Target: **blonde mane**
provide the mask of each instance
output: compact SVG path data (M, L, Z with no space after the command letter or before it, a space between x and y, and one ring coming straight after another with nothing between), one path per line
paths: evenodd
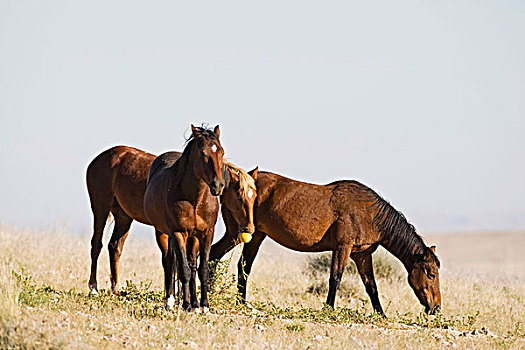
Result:
M256 188L254 179L244 170L236 166L228 161L225 161L224 164L230 172L232 172L238 176L239 180L239 186L241 193L243 197L247 197L250 188L256 193Z

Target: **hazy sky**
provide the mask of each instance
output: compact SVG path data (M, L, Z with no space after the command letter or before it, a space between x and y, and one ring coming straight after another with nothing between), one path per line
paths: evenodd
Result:
M266 1L262 2L90 1L41 1L1 0L0 7L0 222L38 228L67 220L76 232L91 232L91 216L85 182L85 168L94 156L108 147L122 143L157 153L182 149L190 123L220 124L222 143L229 158L242 167L269 170L308 182L327 183L337 179L356 179L372 187L406 215L422 234L440 230L525 229L525 1Z

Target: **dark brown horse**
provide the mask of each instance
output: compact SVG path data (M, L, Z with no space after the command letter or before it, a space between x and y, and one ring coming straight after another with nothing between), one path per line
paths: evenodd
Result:
M378 296L372 265L372 254L380 244L401 261L408 272L408 282L427 312L433 312L439 308L441 304L438 269L440 264L435 254L435 247L427 247L412 225L408 223L404 216L371 189L356 181L339 181L326 185L316 185L297 181L269 172L259 172L256 182L258 196L254 210L256 229L251 242L244 245L241 258L238 264L238 285L241 301L246 300L246 284L254 259L263 240L268 236L283 246L297 251L308 252L332 251L332 263L329 282L329 290L326 303L334 308L336 292L342 277L343 271L349 257L353 258L375 311L380 314L384 314ZM238 243L234 230L225 219L227 229L223 238L211 247L210 260L218 260ZM223 216L229 216L228 208L222 208Z
M148 219L155 229L169 236L168 253L164 270L165 277L166 307L171 309L174 303L173 290L173 278L176 264L182 285L183 299L182 308L188 311L199 308L196 289L197 258L200 254L200 264L198 268L198 275L201 282L201 295L200 306L206 311L209 306L208 297L209 255L219 210L219 201L217 197L221 195L226 184L222 175L224 151L219 141L219 127L213 131L192 126L192 135L180 158L172 166L164 154L157 157L150 168L144 200L144 209Z
M115 223L113 233L108 246L110 260L111 280L111 287L114 294L120 294L118 289L119 271L119 259L132 222L136 220L147 225L151 225L144 212L144 195L146 188L148 172L156 156L133 147L121 146L115 146L99 154L90 164L87 171L87 184L94 220L94 230L91 242L91 272L89 282L90 292L97 292L97 262L102 246L102 235L110 212L113 216ZM226 184L221 200L224 206L229 208L228 212L233 214L230 220L230 227L237 225L237 232L254 232L253 215L253 208L256 191L254 181L245 171L226 161L223 173ZM168 249L168 235L156 230L156 241L162 253L164 266ZM172 166L183 154L179 152L170 152L163 158Z

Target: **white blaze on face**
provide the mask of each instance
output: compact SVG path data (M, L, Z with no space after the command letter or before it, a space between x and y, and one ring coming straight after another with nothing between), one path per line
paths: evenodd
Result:
M170 295L170 296L167 301L167 305L170 309L174 307L175 303L175 299L173 295Z
M214 154L217 150L217 146L216 145L212 145L211 148L211 150Z
M252 189L250 188L248 191L248 198L249 198L251 199L254 193Z

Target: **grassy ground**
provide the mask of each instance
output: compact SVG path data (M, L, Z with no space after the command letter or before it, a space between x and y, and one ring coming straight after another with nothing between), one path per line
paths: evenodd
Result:
M163 311L162 276L159 254L152 240L132 236L127 243L121 260L123 288L127 293L126 297L115 297L106 292L109 285L108 257L105 249L99 260L99 286L105 289L97 296L87 296L87 281L89 270L89 237L74 236L64 232L34 232L0 225L0 348L158 348L311 349L386 348L525 348L525 258L520 249L525 243L525 232L492 234L436 235L428 237L429 243L437 244L443 267L441 273L443 314L436 317L426 317L406 281L406 274L397 262L384 252L377 252L378 269L385 272L378 280L379 293L389 319L381 319L371 313L371 307L358 276L347 273L333 311L322 307L326 295L327 273L312 273L312 261L307 255L286 250L266 241L255 264L249 285L248 305L241 307L234 303L234 278L231 271L239 253L239 247L220 267L222 273L211 298L212 312L205 315Z

